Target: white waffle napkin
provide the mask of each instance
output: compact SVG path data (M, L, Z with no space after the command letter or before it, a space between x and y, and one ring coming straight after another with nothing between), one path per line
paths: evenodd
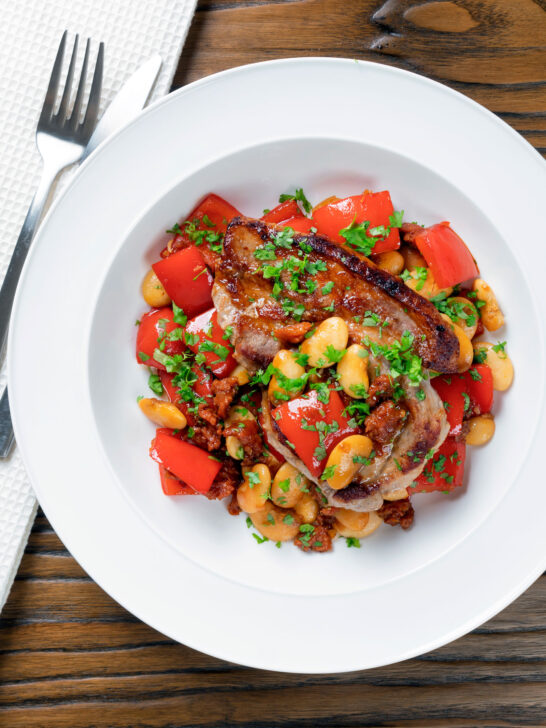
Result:
M168 93L197 0L15 0L0 0L2 23L0 34L0 281L4 276L10 257L31 200L40 172L40 158L34 143L35 129L57 48L64 30L69 31L66 55L70 56L74 34L80 34L80 64L86 37L93 39L91 59L94 64L99 41L105 42L105 65L101 112L129 75L153 53L159 53L164 62L153 93L153 99ZM6 599L23 553L36 510L37 504L18 452L16 450L8 460L0 460L0 610ZM0 373L0 392L6 384L6 368L4 364Z

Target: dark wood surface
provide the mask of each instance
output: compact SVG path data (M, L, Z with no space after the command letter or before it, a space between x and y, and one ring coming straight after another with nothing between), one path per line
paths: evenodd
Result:
M334 676L296 676L258 671L222 662L172 642L132 617L93 583L65 549L43 515L39 514L0 624L0 728L47 728L219 726L450 726L546 726L546 575L496 618L465 637L430 654L390 667ZM217 71L250 62L291 56L324 55L369 59L416 71L452 86L487 106L524 135L542 153L546 152L546 2L542 0L458 0L454 2L422 2L362 0L201 0L176 74L175 87Z

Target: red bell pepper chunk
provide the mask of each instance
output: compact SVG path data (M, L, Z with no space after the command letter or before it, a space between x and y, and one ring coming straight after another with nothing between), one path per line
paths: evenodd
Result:
M233 349L224 331L218 324L216 308L212 308L187 322L185 340L190 349L196 353L203 353L205 357L205 363L219 379L226 377L233 371L237 364L233 356Z
M322 474L328 456L337 443L349 435L358 433L359 429L348 424L349 420L344 413L344 404L336 390L330 390L329 403L325 404L318 400L317 391L313 390L307 395L284 403L275 408L272 413L272 422L274 427L278 427L281 433L292 446L295 453L305 464L311 473L316 477ZM332 423L337 423L337 429L331 430ZM326 425L325 431L320 434L318 428L322 428Z
M206 266L201 252L195 247L189 247L160 260L151 266L168 294L178 307L182 308L185 314L190 317L202 312L212 305L211 291L214 279Z
M278 205L267 213L262 216L262 220L269 223L279 223L291 218L301 216L301 211L296 201L294 200L288 200Z
M443 222L424 229L413 236L413 241L425 259L432 272L435 280L440 288L450 287L478 276L479 272L476 263L464 241L453 231L448 222Z
M199 245L207 264L214 268L220 253L219 248L221 241L221 234L225 233L227 226L232 219L240 215L239 211L219 196L214 194L208 194L190 214L182 224L176 228L177 232L166 247L161 251L161 257L165 258L184 248L194 245ZM212 239L201 233L213 233Z
M425 467L414 483L410 486L409 493L430 492L440 491L446 492L462 485L463 480L466 449L465 444L456 440L452 437L448 436L442 445Z
M215 230L219 232L225 232L230 221L241 214L236 208L221 197L213 193L211 193L201 201L197 207L193 210L188 219L191 221L198 219L202 221L205 214L211 222L214 223ZM210 226L204 224L200 229L211 229Z
M195 426L197 422L195 414L190 411L190 407L194 406L194 402L186 402L180 396L179 389L173 384L173 380L176 375L161 371L159 375L164 388L170 401L174 403L184 414L190 426ZM194 364L192 370L198 378L196 382L191 386L194 393L205 400L206 404L210 404L212 399L211 380L211 375Z
M493 382L491 368L484 364L475 364L467 371L461 374L439 376L432 379L432 385L443 401L450 427L449 435L456 435L460 434L464 417L474 416L490 412L493 401Z
M160 479L161 485L164 494L169 496L178 495L193 495L197 492L185 484L173 475L161 465L159 465Z
M221 463L206 452L200 448L187 442L172 434L174 432L166 428L161 428L156 431L156 436L151 445L150 454L153 460L167 469L175 476L199 493L204 493L208 492L221 467Z
M309 233L311 228L315 226L315 224L313 220L304 216L300 215L299 216L291 218L279 223L282 227L290 227L297 233L305 234Z
M471 405L471 414L476 415L485 414L490 412L493 402L493 381L492 372L489 366L485 364L474 364L470 369L461 375L465 380L466 390L469 396Z
M461 433L463 420L465 409L465 399L462 394L466 392L466 383L464 379L457 375L435 377L432 381L432 385L442 400L450 427L449 435L457 435Z
M339 234L341 230L349 226L353 223L370 222L369 229L382 225L386 227L390 226L389 218L394 211L389 191L382 191L375 193L366 193L341 199L315 209L313 213L313 220L318 232L339 243L346 243L345 239ZM379 238L373 249L372 254L399 249L400 243L399 228L392 227L388 235L384 240Z
M171 356L182 353L186 347L182 339L169 340L167 336L177 329L183 330L181 326L173 321L173 311L169 306L150 311L142 316L137 335L136 348L136 356L139 363L155 367L160 370L165 370L164 365L153 359L155 350L159 348L160 341L165 338L164 353Z

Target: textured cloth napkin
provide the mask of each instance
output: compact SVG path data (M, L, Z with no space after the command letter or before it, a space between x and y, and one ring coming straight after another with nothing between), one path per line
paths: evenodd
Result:
M81 64L86 37L92 37L91 60L94 64L99 41L105 42L105 64L101 105L103 110L129 75L152 54L159 53L164 62L153 92L154 99L168 93L197 0L15 0L0 0L2 27L0 31L0 281L4 277L13 247L18 236L40 174L41 162L35 144L35 130L58 45L65 28L69 31L65 64L67 68L75 33L80 35L79 60ZM37 507L37 503L19 454L16 450L8 460L0 460L0 610L6 600L23 552ZM3 362L0 374L0 392L6 382L6 366Z

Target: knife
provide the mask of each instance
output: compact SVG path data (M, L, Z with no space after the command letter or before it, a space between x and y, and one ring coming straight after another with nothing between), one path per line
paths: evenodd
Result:
M156 53L139 67L122 86L104 113L97 125L80 160L80 164L106 139L131 120L143 109L152 90L162 64L162 58Z
M131 120L143 109L152 90L163 61L159 55L155 54L139 67L122 86L100 119L79 163L83 162L101 143ZM0 458L7 458L14 444L14 435L9 406L8 391L6 386L0 400Z

